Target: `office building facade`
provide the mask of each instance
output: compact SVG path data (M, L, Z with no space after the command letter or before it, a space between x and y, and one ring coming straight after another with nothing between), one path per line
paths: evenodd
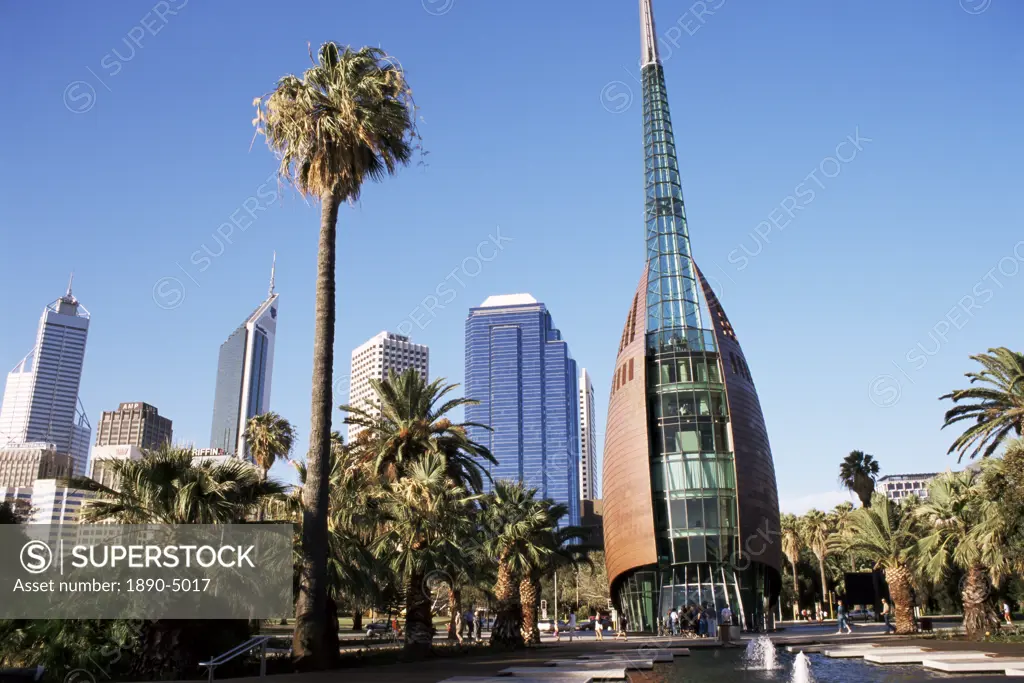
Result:
M412 367L426 382L429 377L429 351L428 346L411 342L409 337L382 331L352 351L351 355L350 378L348 405L366 410L373 414L377 414L377 397L370 384L371 379L382 380L387 378L390 372L401 374ZM363 428L356 425L348 425L348 441L352 442Z
M875 486L875 491L881 493L891 500L898 502L909 496L916 496L923 500L928 498L928 487L931 482L940 473L917 473L913 474L901 474L887 475L878 479Z
M121 446L132 445L146 449L157 449L172 442L172 421L166 417L160 416L157 408L149 404L140 402L121 403L116 411L104 411L97 428L96 446Z
M221 346L219 353L211 433L211 447L222 449L231 456L249 459L243 437L247 421L252 417L268 412L270 408L271 384L279 300L279 296L274 290L274 268L272 267L268 297L256 309L228 338Z
M79 398L79 393L90 319L89 311L74 297L70 281L66 294L46 307L39 322L35 345L8 375L0 411L0 447L40 443L52 444L57 452L69 455L72 459L75 474L83 475L86 470L91 434L91 428Z
M538 489L540 495L566 505L571 513L561 523L578 525L580 520L579 461L579 410L577 366L545 306L528 294L491 296L479 307L471 309L466 324L466 396L481 403L465 407L467 421L491 426L492 430L470 428L469 437L489 448L499 463L489 467L493 479L517 480Z
M59 452L54 444L40 443L28 443L0 447L0 487L31 488L36 479L53 479L66 478L75 474L75 466L70 454Z
M595 408L594 391L589 372L584 368L580 371L579 386L579 430L581 447L580 462L580 492L581 500L593 500L597 498L596 483L596 475L597 471L595 433Z
M606 563L613 600L636 628L653 631L673 607L706 604L718 610L728 604L745 629L769 628L781 585L778 499L772 456L760 404L748 366L734 330L721 305L692 258L663 67L659 57L651 0L640 0L645 168L645 264L618 343L605 436L602 487Z

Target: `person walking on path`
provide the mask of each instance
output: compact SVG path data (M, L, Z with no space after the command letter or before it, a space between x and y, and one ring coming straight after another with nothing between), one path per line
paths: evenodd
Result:
M571 612L569 618L569 641L572 642L576 628L576 616L575 612Z
M1012 626L1012 622L1011 611L1010 606L1008 601L1004 601L1002 607L1003 614L1006 624Z
M600 618L600 614L595 615L594 622L594 628L596 640L603 641L603 627Z
M837 634L842 634L845 627L847 634L852 633L852 629L847 619L847 615L845 607L841 599L836 603L837 619L837 628L838 626Z
M669 615L670 626L672 635L674 636L678 635L679 614L675 607L673 607Z
M883 598L882 601L882 615L886 628L886 634L896 632L891 623L891 608L889 602Z
M628 640L627 631L627 625L628 621L626 615L624 614L619 617L619 630L616 636L617 641L620 638L625 641Z

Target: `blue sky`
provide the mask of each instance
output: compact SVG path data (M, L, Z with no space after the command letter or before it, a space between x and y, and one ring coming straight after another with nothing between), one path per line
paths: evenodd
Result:
M218 346L265 295L271 255L276 249L281 310L271 406L297 424L304 454L308 431L317 211L294 192L267 182L275 163L259 141L250 152L252 99L307 64L307 43L378 44L402 61L415 91L427 161L365 191L359 204L343 210L339 222L337 376L346 375L351 349L382 329L410 329L413 340L430 345L432 373L462 381L465 313L490 294L528 291L548 305L574 356L594 376L601 432L619 333L643 265L641 116L637 3L632 0L497 3L465 0L303 3L301 12L268 2L93 2L4 4L0 9L0 53L9 73L0 118L7 135L0 173L0 286L7 294L0 340L0 368L7 371L31 348L41 307L61 294L72 269L76 293L93 314L81 396L93 422L123 401L148 401L173 420L176 439L208 445ZM971 354L1002 344L1021 350L1024 250L1020 186L1024 6L1005 0L946 0L930 3L754 3L735 0L655 0L695 259L713 280L744 348L766 414L784 510L837 503L836 464L852 448L874 453L886 472L939 471L952 464L938 395L962 384ZM447 281L455 298L427 313L422 303ZM497 238L503 249L478 246Z

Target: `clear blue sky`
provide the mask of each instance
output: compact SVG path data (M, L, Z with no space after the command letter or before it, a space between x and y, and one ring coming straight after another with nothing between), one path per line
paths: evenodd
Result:
M299 9L270 2L4 3L0 7L0 49L7 79L0 117L6 135L0 174L0 283L6 302L0 338L0 369L7 370L31 347L41 308L61 294L72 269L76 293L93 314L81 395L93 423L122 401L149 401L174 421L176 439L208 445L218 346L265 295L271 254L276 249L281 303L271 406L297 424L306 452L317 213L291 190L276 198L260 187L275 168L270 153L259 142L250 152L252 99L307 64L307 43L379 44L401 60L415 89L428 163L371 188L339 220L337 375L347 374L350 349L382 329L395 330L413 315L413 340L430 345L432 373L462 381L465 314L489 294L528 291L547 304L577 360L594 375L601 432L618 337L643 264L641 115L638 88L639 14L635 0L311 2ZM1010 0L791 4L708 0L709 15L688 0L655 0L696 260L713 278L748 358L764 407L785 509L835 503L837 461L853 448L874 453L888 472L942 470L956 461L944 454L953 434L941 431L941 393L962 384L969 355L999 344L1021 349L1024 252L1021 204L1023 6ZM429 315L415 309L447 279L457 296ZM477 271L476 251L500 227L504 249ZM223 249L213 235L234 214L240 223ZM836 146L859 131L861 150L845 144L835 162ZM265 208L250 225L244 206Z

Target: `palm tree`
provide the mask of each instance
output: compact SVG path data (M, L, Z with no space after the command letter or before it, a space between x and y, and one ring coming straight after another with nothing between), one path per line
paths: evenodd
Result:
M837 532L841 532L845 527L849 515L854 509L853 503L845 501L834 507L832 512L829 515L832 521L833 527ZM856 571L855 557L851 552L848 557L850 564L850 571Z
M803 546L798 518L794 515L789 513L781 515L781 536L782 550L793 570L793 588L794 596L793 609L794 621L799 616L799 594L798 571L797 567L799 560L800 551Z
M560 569L570 567L576 571L581 564L593 566L589 555L600 550L599 546L581 543L590 537L592 530L582 526L567 526L559 528L557 524L569 511L565 505L555 503L548 498L540 502L548 511L548 526L537 529L536 538L538 543L545 547L546 551L539 564L530 567L521 579L519 588L521 600L522 622L521 632L526 644L534 645L541 643L538 622L539 599L541 587L541 579L552 575Z
M96 493L97 497L83 504L82 519L86 522L116 522L122 524L196 524L237 523L253 517L265 506L267 500L284 496L284 487L276 482L263 479L253 466L239 459L232 459L220 464L209 461L193 465L193 451L166 445L159 450L147 452L141 460L112 460L108 465L116 486L107 487L91 479L76 477L70 480L70 486Z
M801 520L801 535L804 543L815 555L819 564L820 576L822 591L822 605L828 602L828 588L825 561L830 549L829 544L834 532L825 513L816 509L810 509Z
M489 477L480 461L496 464L496 460L486 447L470 439L467 434L467 427L490 428L476 423L453 423L447 415L456 408L480 402L465 398L452 398L441 401L459 385L445 385L445 378L438 378L428 384L415 369L410 368L400 374L390 371L387 380L368 380L376 398L367 406L340 406L349 414L344 423L362 427L360 434L361 444L372 458L374 468L389 480L394 481L403 476L410 463L415 463L427 453L437 453L443 456L448 478L456 485L477 493L482 491L485 477Z
M537 490L526 488L522 483L500 480L495 483L493 491L481 501L482 512L486 533L484 544L487 554L496 560L498 569L493 593L498 604L495 622L491 632L491 643L507 647L518 647L524 644L522 632L522 613L519 578L544 561L550 550L538 536L541 531L551 527L548 508L536 498Z
M387 521L374 545L381 556L387 557L392 568L402 579L405 593L406 609L406 629L404 655L406 659L418 659L430 652L433 639L432 613L430 596L426 588L426 580L434 572L445 572L448 567L461 565L470 556L468 543L473 540L467 529L471 522L474 502L478 497L453 484L447 475L445 458L439 453L430 453L409 465L404 476L392 484L385 498L383 511Z
M307 668L327 668L338 656L338 644L327 627L328 488L332 402L332 378L335 312L336 228L341 203L357 201L364 182L383 179L411 160L416 139L415 108L404 72L379 48L367 47L356 50L329 41L322 45L312 66L300 77L291 74L281 78L273 92L256 99L254 124L279 159L279 176L292 182L302 195L320 200L321 212L317 268L310 441L307 466L312 476L304 488L303 537L293 650L299 662Z
M839 483L858 496L864 507L870 507L871 499L875 489L876 480L880 469L878 463L873 456L858 450L855 450L845 457L840 466L839 475Z
M1019 437L1024 429L1024 354L1012 351L1004 346L970 357L984 366L983 371L965 373L971 384L979 383L983 386L953 391L940 397L958 404L962 401L973 402L955 406L946 412L943 428L963 420L973 420L973 424L954 440L947 453L959 452L958 463L966 453L972 460L981 451L983 457L989 457L1006 437L1014 433Z
M844 531L829 544L832 548L855 552L872 563L876 569L883 568L893 602L896 633L901 634L913 633L915 629L913 610L913 567L916 554L916 532L913 518L902 513L898 505L890 501L880 494L876 494L871 507L861 507L850 514Z
M981 487L982 479L975 469L959 472L948 472L935 478L929 485L929 497L914 511L928 533L918 543L922 573L935 584L942 581L954 566L966 572L961 591L964 614L964 628L968 638L979 639L992 624L998 624L998 618L990 602L990 588L1011 570L1003 552L1008 544L1008 528L1003 524L998 505L987 499Z
M268 473L278 458L289 459L296 436L296 431L289 421L274 412L268 412L263 414L254 416L247 421L245 431L243 435L247 448L263 479L266 479Z

